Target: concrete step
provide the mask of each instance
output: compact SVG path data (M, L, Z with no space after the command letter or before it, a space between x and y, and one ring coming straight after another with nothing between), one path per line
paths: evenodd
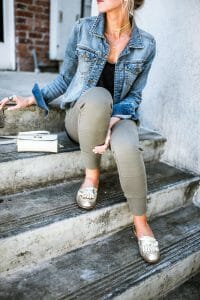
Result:
M13 112L5 110L3 117L0 111L0 135L12 135L16 134L20 131L35 130L49 130L52 132L58 132L64 130L64 122L65 112L60 110L56 108L59 101L58 99L51 103L52 108L49 115L47 121L44 117L44 111L35 106L24 109L17 110ZM56 76L56 74L50 73L41 73L37 74L32 72L8 72L0 72L0 100L3 98L14 94L26 97L31 95L31 91L34 84L36 81L42 87L52 81Z
M29 152L19 153L16 150L16 146L15 141L7 140L3 138L0 139L0 167L1 173L0 190L0 194L12 193L31 187L36 187L42 184L48 184L62 181L63 179L74 178L78 176L83 175L84 169L79 146L68 139L66 133L60 133L59 136L60 143L62 147L59 152L55 154L43 153L33 153ZM143 149L143 157L146 162L159 160L164 151L164 147L166 139L156 132L140 127L139 132L140 144ZM107 151L102 158L102 170L108 170L116 167L111 151Z
M171 291L165 296L159 299L162 300L185 300L183 299L192 300L199 300L200 296L200 270L198 273L193 276L188 280L187 280L182 284Z
M152 299L156 300L189 278L200 270L200 209L191 204L176 211L163 216L158 217L149 223L159 243L161 257L160 261L155 264L150 264L144 261L139 253L136 237L133 236L131 225L121 229L121 230L95 240L91 243L80 248L50 260L44 264L40 264L35 269L25 268L24 270L6 277L1 276L0 283L0 299L18 299L22 300L31 299L71 299L85 300L92 299L148 300Z
M97 204L96 208L89 212L78 207L75 201L75 195L81 183L81 180L76 180L38 189L30 190L13 195L1 196L0 201L0 254L1 260L0 269L0 273L9 273L18 268L28 265L33 265L39 262L62 254L72 250L88 242L94 238L132 223L132 216L129 210L128 205L120 187L118 175L115 171L108 174L102 174L101 178ZM146 166L148 188L147 215L149 220L177 209L193 201L193 197L199 187L200 177L195 175L183 172L171 166L158 162L148 162Z

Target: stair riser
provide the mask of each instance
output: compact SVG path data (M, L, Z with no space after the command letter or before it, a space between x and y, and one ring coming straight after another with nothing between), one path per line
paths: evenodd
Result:
M170 185L161 192L159 191L153 193L149 195L148 196L148 213L152 218L161 215L171 212L193 201L195 195L199 188L199 184L197 179L192 179L185 181Z
M39 229L30 230L24 233L19 234L14 237L7 238L0 240L0 255L1 259L0 272L4 273L8 273L23 266L32 265L44 260L63 254L76 248L88 242L93 238L98 237L103 234L109 233L122 227L132 223L132 216L129 210L126 202L98 210L93 210L88 213L62 221L56 222ZM166 213L172 210L175 210L184 205L192 202L192 198L195 188L194 182L191 186L192 191L189 192L187 199L185 196L188 189L189 183L176 185L176 192L173 187L165 189L155 193L149 194L150 201L148 204L147 217L152 218ZM164 206L163 198L168 204ZM166 201L167 196L168 201Z
M65 179L74 178L84 174L84 166L82 160L80 151L73 151L71 152L63 153L31 157L33 158L20 159L3 163L1 163L1 173L0 190L0 194L8 194L23 190L31 187L35 187L47 184L59 182ZM158 161L163 151L164 143L154 142L150 144L146 145L144 140L140 144L144 150L142 153L145 162L154 161ZM115 162L111 153L111 151L107 151L102 158L102 171L114 169L116 166Z
M166 268L161 269L160 273L150 277L148 280L144 280L139 284L129 289L124 293L112 299L119 300L156 300L161 299L167 293L183 283L190 278L199 271L200 267L200 250L199 252L194 253L186 258L173 265Z

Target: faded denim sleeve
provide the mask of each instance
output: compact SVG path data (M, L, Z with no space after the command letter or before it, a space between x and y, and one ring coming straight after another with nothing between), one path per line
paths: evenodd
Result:
M66 92L67 89L76 71L78 60L76 54L76 48L78 37L80 23L79 19L74 25L68 39L65 52L64 59L60 72L54 80L45 86L41 90L36 82L33 88L32 92L36 100L38 106L45 110L47 115L49 110L48 103L49 103Z
M150 53L147 58L143 66L143 70L141 71L132 85L127 95L124 99L122 99L120 103L117 103L113 105L113 109L112 116L121 117L119 118L126 119L133 119L137 120L138 118L137 110L142 100L142 92L146 84L149 72L156 53L156 42L154 38L153 41Z

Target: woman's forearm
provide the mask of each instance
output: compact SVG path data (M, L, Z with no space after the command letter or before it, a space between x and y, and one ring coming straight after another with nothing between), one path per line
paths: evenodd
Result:
M112 128L120 119L119 117L111 117L109 127L110 131Z

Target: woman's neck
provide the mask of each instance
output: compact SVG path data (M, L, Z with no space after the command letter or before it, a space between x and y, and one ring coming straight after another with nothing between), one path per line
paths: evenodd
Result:
M113 38L118 39L119 39L122 33L122 36L125 32L129 32L131 27L131 23L129 17L127 16L119 15L118 13L112 12L107 12L105 15L105 27L104 32L112 36Z

